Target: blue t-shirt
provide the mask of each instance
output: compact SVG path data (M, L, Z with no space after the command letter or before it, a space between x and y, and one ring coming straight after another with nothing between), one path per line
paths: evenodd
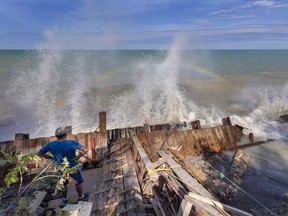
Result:
M61 165L63 161L63 158L66 157L69 163L69 167L73 167L78 164L78 162L73 160L76 156L76 149L82 149L83 147L81 144L73 140L64 140L62 141L55 141L51 142L44 146L39 150L42 153L46 153L49 151L51 152L54 158L58 165Z

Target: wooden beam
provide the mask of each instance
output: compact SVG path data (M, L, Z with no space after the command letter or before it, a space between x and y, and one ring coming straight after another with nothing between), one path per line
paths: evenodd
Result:
M122 175L120 175L113 177L105 179L104 180L104 181L108 181L117 179L125 177L130 176L135 174L136 175L135 171L134 173L130 173Z
M179 177L184 184L192 188L200 194L202 194L207 197L214 199L217 199L214 197L195 179L177 163L172 159L171 159L167 161L167 163L171 168L175 174ZM162 157L167 157L168 155L163 151L158 151L158 154Z
M249 147L256 146L262 144L264 144L270 141L274 141L272 140L268 140L266 141L260 141L252 142L247 144L239 145L232 150L234 150L241 149Z
M36 211L44 198L47 192L39 191L35 191L34 193L35 197L32 201L30 205L29 204L29 208L30 212L36 212Z
M155 198L151 198L151 200L150 200L156 214L156 216L163 216L158 205L157 200L156 202Z
M104 166L108 164L109 163L114 162L119 160L126 159L126 156L124 156L117 158L113 158L105 161L105 165Z
M116 157L116 155L122 154L126 152L126 151L130 149L130 145L126 145L126 146L119 150L116 150L110 153L109 152L109 156L114 155L112 156Z
M128 132L130 132L130 136L134 142L135 146L136 146L142 160L146 168L151 167L153 167L153 163L150 160L145 152L146 152L142 146L142 144L139 140L135 132L131 130Z
M174 160L170 159L167 163L176 175L181 179L181 183L183 183L190 188L196 191L197 193L202 194L206 197L217 200L216 199L216 198L212 196L209 192L188 173L180 166ZM196 211L200 212L198 213L206 212L207 215L219 216L221 215L216 209L212 207L207 204L202 203L199 201L195 200L192 204L196 206ZM163 151L158 151L158 153L161 157L165 157L168 155Z
M61 211L69 213L67 214L69 215L74 214L78 216L90 216L90 215L92 208L93 202L87 202L79 201L78 204L69 204L62 208Z
M148 168L150 169L154 169L160 166L165 163L169 160L173 158L173 157L172 153L171 155L168 155L168 156L164 158L160 158L157 162L153 163L153 166Z
M195 166L194 166L192 162L188 160L184 157L179 152L172 150L170 150L180 161L184 163L185 167L185 170L191 175L198 180L201 184L206 186L215 194L222 196L223 192L223 188L216 185L210 180L209 176L200 169Z
M220 209L226 211L227 211L238 216L254 216L251 214L236 208L232 207L228 205L223 204L217 201L210 199L207 198L195 193L189 192L189 194L184 197L187 201L192 203L196 200L193 199L195 199L213 206L215 206Z
M189 216L193 205L191 205L193 204L189 202L184 199L183 199L181 203L180 207L178 211L177 216Z

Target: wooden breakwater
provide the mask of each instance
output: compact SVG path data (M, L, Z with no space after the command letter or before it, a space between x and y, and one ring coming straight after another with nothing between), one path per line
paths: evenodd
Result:
M163 147L167 144L171 146L182 146L184 151L188 150L189 154L192 146L201 155L201 150L210 149L217 152L226 149L231 149L236 147L241 135L241 131L236 127L232 125L229 118L223 118L223 126L220 126L208 128L201 128L200 121L194 121L189 124L185 122L171 125L169 124L148 125L142 126L123 128L119 128L107 130L106 125L106 112L101 112L99 115L99 130L93 132L73 134L71 126L67 126L68 131L68 139L76 140L90 150L87 156L92 160L96 160L96 157L102 155L110 143L115 141L120 138L130 138L129 131L130 130L134 131L137 135L143 134L142 137L146 145L145 139L148 139L153 142L156 147L159 148L158 144ZM25 154L29 154L37 152L40 148L49 142L56 140L56 136L47 137L29 138L29 134L19 133L14 135L16 140L0 142L0 150L7 152L12 152L19 149ZM144 134L144 130L150 132Z
M99 127L94 132L73 134L71 126L67 126L68 132L68 139L75 140L89 149L87 157L93 164L107 152L110 144L121 138L129 138L130 134L129 131L134 131L148 148L153 150L151 152L152 157L158 158L157 152L152 149L164 149L168 146L177 149L184 155L200 155L208 151L213 152L217 152L236 148L242 134L241 130L236 126L232 124L229 117L223 119L223 124L224 125L206 128L202 128L199 119L188 124L185 122L172 125L168 124L148 125L124 128L119 128L107 130L106 125L106 112L99 112ZM49 142L56 140L56 136L33 138L29 138L29 134L19 133L15 135L15 140L11 141L0 142L0 150L6 152L12 152L18 149L20 149L24 155L36 153L39 149ZM149 143L153 143L153 146L149 146Z

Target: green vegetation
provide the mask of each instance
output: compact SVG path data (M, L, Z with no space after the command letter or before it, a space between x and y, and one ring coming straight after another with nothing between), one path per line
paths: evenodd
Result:
M7 205L5 209L1 210L0 208L0 214L5 213L5 215L27 215L32 215L28 208L33 198L28 196L28 192L32 185L41 180L51 180L51 178L56 178L58 179L55 190L60 191L64 188L64 183L71 180L70 179L69 175L76 172L78 167L69 168L69 163L66 157L63 159L63 163L58 167L54 161L49 162L47 166L39 173L28 183L23 188L23 180L30 171L29 164L42 160L39 156L35 154L23 155L19 149L14 152L10 153L6 153L1 151L5 158L0 159L0 167L3 167L9 164L13 165L13 169L12 167L5 176L5 180L6 188L10 188L12 184L19 184L18 191L16 195L15 193L16 198ZM53 169L55 174L56 172L61 173L61 175L53 174L48 174L44 172L48 170L48 168ZM1 188L0 193L0 197L2 198L4 194L4 188Z

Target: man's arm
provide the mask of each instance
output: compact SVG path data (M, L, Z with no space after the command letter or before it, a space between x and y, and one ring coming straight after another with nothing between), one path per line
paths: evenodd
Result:
M77 149L78 155L73 159L76 160L77 160L81 157L85 155L88 151L89 150L85 147L84 147L80 149Z
M37 155L40 157L42 157L46 159L53 159L54 157L45 153L43 153L39 151L38 150Z

